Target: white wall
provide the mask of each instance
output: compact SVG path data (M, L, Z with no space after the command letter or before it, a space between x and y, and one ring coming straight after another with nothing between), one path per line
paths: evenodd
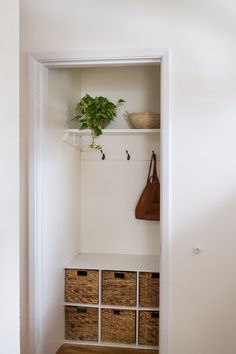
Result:
M17 0L11 0L0 3L0 107L1 133L0 148L1 182L0 187L0 213L1 217L0 228L0 281L1 285L0 298L0 353L6 353L19 354L20 350L19 335L20 335L19 320L20 295L19 294L19 189L19 89L19 38L19 5Z
M86 68L81 71L81 94L78 99L89 92L92 96L99 95L106 97L115 103L121 98L125 100L125 104L120 107L117 114L117 118L109 124L109 128L127 128L129 125L125 116L125 111L132 112L148 111L160 113L160 89L159 85L160 79L160 65L150 66L141 65L133 67L126 67Z
M159 157L159 134L154 134L150 136L137 136L133 137L127 136L105 136L99 137L96 142L104 147L104 151L106 155L106 159L102 161L99 153L94 155L93 159L83 159L81 165L81 201L82 205L81 210L81 248L83 252L102 253L134 254L143 255L155 255L160 254L160 239L159 235L160 227L160 223L155 221L135 220L135 207L146 183L149 166L149 160L153 149ZM91 141L90 137L83 137L82 142L85 150ZM131 160L127 162L125 151L127 149L131 155ZM145 156L139 160L135 158L141 155Z
M81 164L81 232L81 252L141 254L159 254L160 250L159 239L159 223L136 220L134 214L135 206L146 182L150 156L154 149L159 157L159 133L155 136L117 137L112 136L100 137L96 142L103 146L107 157L106 161L101 161L99 153L98 160L83 160ZM54 95L49 97L50 106L55 115L59 115L66 126L78 127L78 123L71 123L70 119L75 115L74 108L79 99L87 93L93 96L102 95L116 103L122 97L126 102L118 110L116 119L109 124L109 128L128 128L129 124L125 111L133 112L142 111L160 112L160 65L140 65L139 66L101 67L65 70L54 70ZM91 137L83 137L81 143L83 151L89 151L88 146L91 142ZM146 153L147 161L134 161L142 152ZM127 163L125 151L127 148L131 155L131 161ZM110 161L108 157L115 155L119 156L120 161ZM66 102L68 107L63 116L61 112ZM66 82L67 91L62 93L60 85L65 86ZM63 95L70 97L70 102L66 101ZM72 77L77 86L70 84ZM77 150L78 158L81 152ZM76 189L80 187L79 182Z
M236 146L235 132L236 128L235 111L236 106L235 41L236 30L235 25L236 6L233 0L168 1L160 0L121 0L117 1L103 0L40 1L22 0L22 89L25 93L23 98L22 123L26 132L27 121L26 108L27 96L26 92L27 72L26 53L30 51L72 51L81 50L170 47L172 52L172 91L171 122L172 126L171 151L172 168L171 173L171 206L172 210L171 225L171 354L234 354L236 346L236 305L235 265L236 233L235 213L236 207L236 166L234 162ZM191 249L198 244L203 251L200 255L194 256Z
M67 125L68 107L73 105L78 87L79 82L75 72L61 70L59 76L56 70L50 70L48 77L48 131L45 151L46 170L45 176L46 200L44 208L44 212L46 216L43 239L43 262L44 270L43 275L44 279L43 306L44 329L46 341L43 354L48 354L55 353L61 344L61 338L64 338L64 297L64 265L78 253L80 252L80 187L80 161L78 151L71 146L63 142L63 132Z

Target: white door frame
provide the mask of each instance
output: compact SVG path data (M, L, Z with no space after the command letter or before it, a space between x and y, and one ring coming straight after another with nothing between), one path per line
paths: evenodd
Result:
M34 354L43 354L45 339L44 327L42 315L43 303L43 296L42 292L44 281L42 254L43 249L42 244L45 218L44 211L44 193L45 187L44 183L45 167L45 145L47 133L47 102L48 68L63 68L110 65L129 65L161 62L161 193L162 197L161 214L161 283L160 306L161 310L160 323L160 354L170 354L170 255L170 205L169 201L170 191L170 49L158 49L156 50L139 50L83 52L67 53L38 53L29 55L29 173L29 286L30 290L29 297L29 322L30 334L29 353Z

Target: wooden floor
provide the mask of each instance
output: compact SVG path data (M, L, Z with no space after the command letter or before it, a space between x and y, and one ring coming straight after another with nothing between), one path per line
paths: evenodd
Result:
M56 354L105 354L154 354L158 354L158 350L151 350L133 349L117 348L111 347L85 346L81 346L71 345L65 344L58 350Z

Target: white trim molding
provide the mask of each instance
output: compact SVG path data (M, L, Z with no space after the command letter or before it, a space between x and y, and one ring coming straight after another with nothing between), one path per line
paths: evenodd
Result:
M29 304L29 323L30 333L29 354L45 354L46 330L43 320L43 287L44 283L43 242L44 225L46 221L45 200L45 193L46 187L44 179L45 174L47 123L47 106L48 68L89 67L94 66L156 64L161 64L161 194L162 198L161 217L161 269L160 332L160 354L170 354L170 253L170 207L169 203L170 189L170 49L137 50L86 52L64 53L34 53L29 55L29 174L29 257L30 261L29 278L30 285Z
M44 354L44 336L43 332L44 328L42 318L42 296L43 276L42 247L44 220L44 216L43 212L44 208L44 168L45 136L46 130L44 124L46 118L47 96L47 68L31 56L29 58L29 75L30 79L29 86L29 95L30 99L29 104L29 191L29 280L29 287L30 291L29 298L29 353L36 354Z
M159 354L171 354L170 343L170 332L171 328L170 313L170 286L171 282L170 275L170 259L171 261L170 252L171 248L170 243L170 168L171 161L170 158L170 143L171 139L170 114L170 49L163 54L161 66L161 135L161 155L160 159L161 167L160 169L161 173L161 220L160 224L161 228L161 254L160 298L160 307L161 311L160 316L160 349Z

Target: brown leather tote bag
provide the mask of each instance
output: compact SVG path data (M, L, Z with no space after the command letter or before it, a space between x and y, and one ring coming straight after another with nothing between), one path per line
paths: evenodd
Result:
M149 220L155 220L160 221L160 183L157 175L156 164L156 155L153 153L150 164L148 176L146 185L141 195L135 210L135 215L136 219Z

